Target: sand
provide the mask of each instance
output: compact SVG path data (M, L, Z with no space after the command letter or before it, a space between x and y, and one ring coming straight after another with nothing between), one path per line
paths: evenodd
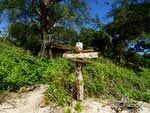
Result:
M40 85L39 87L34 89L34 90L21 93L20 94L16 93L11 93L11 98L9 99L7 99L7 101L2 103L0 106L0 113L65 113L65 111L66 107L62 108L63 107L55 106L54 108L54 105L44 106L41 107L41 105L43 101L42 98L43 100L45 89L46 91L45 85ZM90 98L85 100L81 103L82 109L82 113L117 113L115 109L112 108L113 104L106 104L103 102L98 101L92 98ZM150 113L150 104L143 102L138 102L138 105L140 106L140 110L139 108L138 113ZM76 101L73 106L70 107L72 113L77 113L76 109L75 111L74 109ZM118 113L131 113L131 111L127 110L123 110Z

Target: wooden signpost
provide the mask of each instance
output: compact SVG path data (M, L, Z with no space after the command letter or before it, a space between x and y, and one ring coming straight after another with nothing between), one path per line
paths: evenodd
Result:
M63 58L70 59L74 60L76 65L75 70L76 75L75 88L75 94L76 98L78 101L82 101L83 99L83 94L84 90L83 83L82 68L82 64L86 63L87 62L83 62L82 59L85 59L98 58L98 52L94 52L93 50L83 50L83 43L79 42L76 43L75 51L73 52L68 52L63 54Z

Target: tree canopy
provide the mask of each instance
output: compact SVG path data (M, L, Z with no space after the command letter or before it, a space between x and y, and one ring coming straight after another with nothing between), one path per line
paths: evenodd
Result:
M54 41L63 44L67 44L74 45L74 42L81 41L85 44L85 48L93 48L110 57L115 59L119 62L122 60L128 60L128 54L132 54L133 56L141 52L146 54L149 50L149 43L150 25L149 21L150 17L150 9L149 11L150 4L148 0L115 0L109 3L111 6L111 10L108 14L108 17L113 17L113 21L105 25L101 21L97 14L95 17L91 17L90 11L89 0L18 0L0 0L0 14L6 14L9 21L9 25L8 30L9 37L15 44L23 47L32 51L37 45L41 44L41 50L39 55L42 56L46 53L45 45L47 41ZM94 0L90 0L96 3L100 3L100 1Z
M89 13L89 7L86 0L35 0L19 0L21 1L15 0L4 0L0 1L0 10L1 14L5 13L8 17L10 25L9 27L9 31L10 37L14 38L22 44L22 42L27 42L27 44L23 44L25 48L30 44L28 44L28 40L33 38L34 41L33 35L37 37L36 38L40 43L42 42L44 47L45 46L45 42L49 40L49 34L52 35L58 39L58 35L54 35L56 34L56 29L60 34L60 31L61 27L65 27L61 30L65 29L67 30L64 32L71 32L67 29L72 29L77 30L82 26L86 25L90 20L91 19ZM45 53L45 52L44 48L41 48L41 55ZM14 29L18 29L21 33L14 33L18 31ZM36 32L29 30L34 30L32 28L36 28ZM36 44L34 42L34 44L30 43L32 45ZM59 31L58 29L60 26Z
M150 5L148 1L146 0L142 1L138 0L123 0L117 1L118 0L114 1L112 5L112 9L110 13L109 12L109 16L113 17L114 20L106 26L106 30L113 38L112 42L113 48L112 46L113 50L114 57L118 58L120 62L120 59L126 56L126 52L128 52L128 48L131 53L130 48L129 43L133 41L134 40L136 40L141 37L144 38L146 38L150 32L150 25L149 21L150 17L150 11L149 9ZM137 45L134 45L134 48L141 47L142 47L141 43L138 43L138 47ZM135 53L140 52L137 48ZM133 50L132 52L134 53ZM145 41L147 41L146 39ZM144 48L143 49L144 51Z

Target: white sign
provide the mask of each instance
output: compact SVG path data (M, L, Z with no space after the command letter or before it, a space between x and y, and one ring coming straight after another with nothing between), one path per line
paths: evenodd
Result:
M63 58L71 59L76 58L82 59L85 58L89 59L92 58L98 58L98 52L90 52L86 53L65 53L63 54Z

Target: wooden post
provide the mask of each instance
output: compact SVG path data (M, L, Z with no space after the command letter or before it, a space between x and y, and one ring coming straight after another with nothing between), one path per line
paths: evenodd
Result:
M75 89L76 99L80 101L84 100L83 99L83 88L84 90L83 86L83 82L82 69L82 64L78 62L76 62L75 72L76 74L76 83L75 81L76 85L75 83Z
M75 67L76 79L75 83L75 87L74 91L75 97L78 101L82 101L83 99L84 87L84 83L82 73L82 64L87 62L82 61L82 59L85 59L98 58L98 52L95 52L92 50L93 51L89 50L83 50L83 43L79 42L76 43L75 51L69 52L67 52L63 54L63 58L70 59L74 60L76 65Z
M75 91L77 92L75 92L76 96L76 98L78 101L82 101L83 99L83 82L82 69L82 64L80 62L76 62L75 72L76 74L76 82L75 87L76 85L75 89L76 87ZM76 45L76 51L80 51L83 50L83 43L79 42L77 42Z

